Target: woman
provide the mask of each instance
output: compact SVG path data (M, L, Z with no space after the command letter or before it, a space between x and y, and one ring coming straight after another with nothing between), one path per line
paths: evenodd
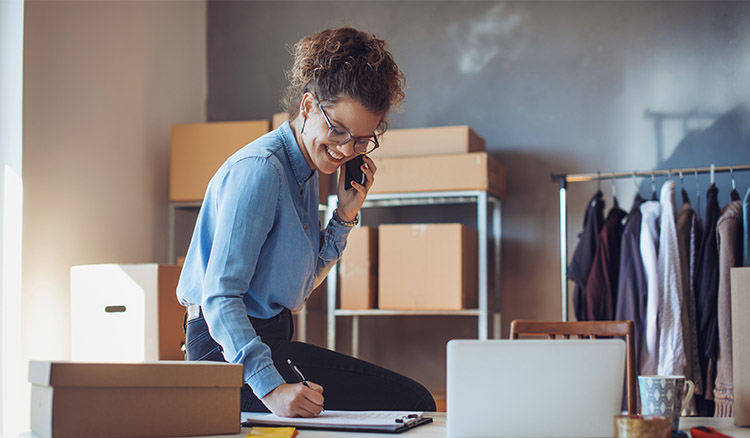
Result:
M209 183L177 289L178 298L188 309L186 331L186 359L225 361L244 365L244 386L240 403L242 411L269 411L277 415L311 417L326 409L361 410L435 410L434 400L423 386L405 377L363 361L311 345L291 341L293 330L290 309L298 309L341 256L349 232L358 220L358 213L372 184L377 167L365 154L378 146L376 134L386 130L388 111L403 100L403 77L382 40L350 28L327 30L301 39L294 47L294 62L284 100L290 121L238 151L224 163ZM318 173L333 174L347 161L362 155L365 184L352 183L352 188L345 191L343 172L339 176L337 188L338 206L326 228L321 231L318 216ZM298 373L286 362L291 359L302 373Z

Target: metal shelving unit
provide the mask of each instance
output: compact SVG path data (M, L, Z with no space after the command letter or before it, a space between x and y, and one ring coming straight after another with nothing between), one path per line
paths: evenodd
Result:
M443 311L435 310L389 310L385 309L345 310L336 308L338 278L336 264L330 271L327 278L327 349L336 350L336 318L342 316L351 317L352 356L357 357L359 349L359 316L473 316L478 318L478 339L488 339L489 317L490 316L488 286L489 281L488 258L490 247L489 241L491 236L494 255L493 276L494 280L495 308L493 314L493 338L499 338L501 325L500 299L501 211L501 200L485 190L469 190L462 191L420 192L381 194L369 194L360 211L374 207L394 207L463 204L476 204L478 240L478 309L472 309ZM326 215L326 223L330 219L338 201L336 194L328 197L328 207ZM491 212L491 221L487 216Z
M200 209L203 201L191 201L189 202L169 202L168 225L168 259L170 264L176 264L175 244L176 242L176 228L177 210L195 211ZM297 323L294 328L299 341L306 342L307 338L307 310L305 306L297 312L293 312L297 317ZM319 204L319 212L327 217L327 204Z

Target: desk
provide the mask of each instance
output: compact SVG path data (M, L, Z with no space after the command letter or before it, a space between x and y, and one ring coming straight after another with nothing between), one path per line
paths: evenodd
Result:
M421 426L401 434L394 434L343 432L304 430L299 431L297 438L386 438L390 436L395 437L420 438L446 438L446 420L445 413L430 414L434 419L433 423ZM685 417L681 419L681 429L687 431L692 427L703 425L715 428L718 431L735 438L750 438L750 428L738 428L733 425L733 419L725 418ZM202 438L245 438L250 428L243 428L241 434L207 436ZM18 438L36 438L37 436L30 433L18 435Z

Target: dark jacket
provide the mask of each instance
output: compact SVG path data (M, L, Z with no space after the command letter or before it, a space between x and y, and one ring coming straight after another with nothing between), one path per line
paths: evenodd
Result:
M704 393L707 399L713 399L713 388L715 377L715 364L718 348L717 301L719 272L716 227L721 211L718 202L718 190L713 183L707 191L706 202L707 200L704 232L696 272L696 317L698 324L698 338L700 365L705 386Z
M604 220L603 212L604 208L604 203L602 191L597 191L590 201L586 210L584 218L583 231L579 235L580 240L576 248L572 259L567 269L567 278L575 282L574 301L575 315L577 320L582 321L586 320L585 295L586 284L596 252L599 234L602 228Z
M620 265L619 269L615 315L615 320L632 320L634 325L635 355L636 375L640 374L640 356L644 341L645 331L647 292L647 283L640 251L641 215L640 206L645 200L638 195L634 202L624 227L621 242Z
M618 284L618 275L620 263L620 250L623 227L623 218L628 214L615 203L614 207L609 212L599 236L598 246L586 287L586 319L592 321L610 321L614 319Z

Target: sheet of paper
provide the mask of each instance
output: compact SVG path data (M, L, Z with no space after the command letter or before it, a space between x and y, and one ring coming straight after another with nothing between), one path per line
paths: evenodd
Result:
M305 424L322 426L326 425L341 426L390 426L396 424L396 419L404 419L411 415L416 415L421 416L423 412L403 411L337 411L325 410L318 416L310 418L295 418L281 417L271 414L242 412L242 422L246 421L250 418L254 422L266 424L293 425L301 425Z

